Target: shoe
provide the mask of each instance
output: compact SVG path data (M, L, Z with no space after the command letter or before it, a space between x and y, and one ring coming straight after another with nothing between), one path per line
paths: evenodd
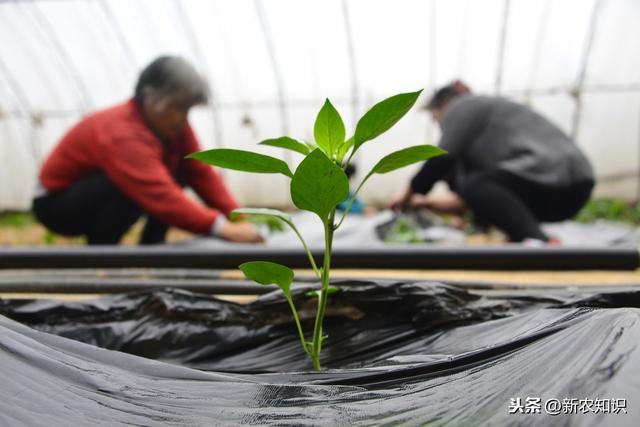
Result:
M561 246L561 241L556 238L552 238L547 241L542 240L534 238L527 238L522 241L522 245L528 247L557 247Z

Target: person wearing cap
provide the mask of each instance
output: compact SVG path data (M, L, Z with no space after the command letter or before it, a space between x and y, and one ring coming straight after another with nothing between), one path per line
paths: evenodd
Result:
M502 230L513 243L531 239L547 242L551 239L540 228L540 222L554 222L570 219L580 210L589 198L594 185L593 170L587 158L560 128L532 109L504 98L471 94L468 86L458 80L436 91L426 107L442 129L439 147L447 151L447 155L427 161L413 178L404 193L389 204L391 208L426 207L437 212L461 214L467 209L472 212L477 223L494 226ZM437 181L445 181L452 191L451 195L418 197L428 193Z
M186 155L201 150L198 140L188 122L188 113L192 106L208 102L208 88L204 78L182 57L162 56L153 61L141 73L136 84L134 97L126 102L88 115L68 131L46 159L39 174L39 187L33 202L33 211L40 222L55 233L71 236L86 236L87 244L117 244L130 227L144 214L147 218L139 244L163 243L169 225L203 235L214 235L233 242L259 242L263 240L252 224L231 222L226 219L231 211L239 206L216 170L198 161L185 159ZM190 186L204 203L198 202L184 193L182 186Z

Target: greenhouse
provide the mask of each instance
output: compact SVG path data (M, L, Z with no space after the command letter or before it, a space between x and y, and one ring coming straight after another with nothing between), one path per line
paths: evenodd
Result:
M0 0L0 283L0 425L368 425L571 425L636 426L640 411L639 364L640 298L640 3L635 0L131 0Z

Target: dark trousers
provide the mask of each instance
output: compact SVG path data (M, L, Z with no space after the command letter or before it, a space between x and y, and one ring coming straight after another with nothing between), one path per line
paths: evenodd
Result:
M33 211L40 222L53 232L68 236L86 235L88 244L118 244L123 236L129 229L144 213L141 208L123 194L116 187L103 173L96 173L80 180L64 190L49 193L34 199L33 204ZM164 242L168 226L152 217L148 217L139 242L141 244L150 244Z
M526 238L534 238L547 241L548 237L543 233L540 227L540 222L555 222L569 219L576 215L589 198L593 187L593 182L580 183L564 188L553 188L531 182L507 172L495 170L477 173L469 177L454 190L465 202L479 222L497 227L506 233L511 241L518 242Z

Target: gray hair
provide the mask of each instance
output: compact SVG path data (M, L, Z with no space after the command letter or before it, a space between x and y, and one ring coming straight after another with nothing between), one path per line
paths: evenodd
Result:
M177 56L161 56L149 64L141 73L135 88L135 99L141 104L151 95L157 102L171 98L177 98L188 105L206 104L209 97L209 87L203 76L199 74L193 66L181 57Z

